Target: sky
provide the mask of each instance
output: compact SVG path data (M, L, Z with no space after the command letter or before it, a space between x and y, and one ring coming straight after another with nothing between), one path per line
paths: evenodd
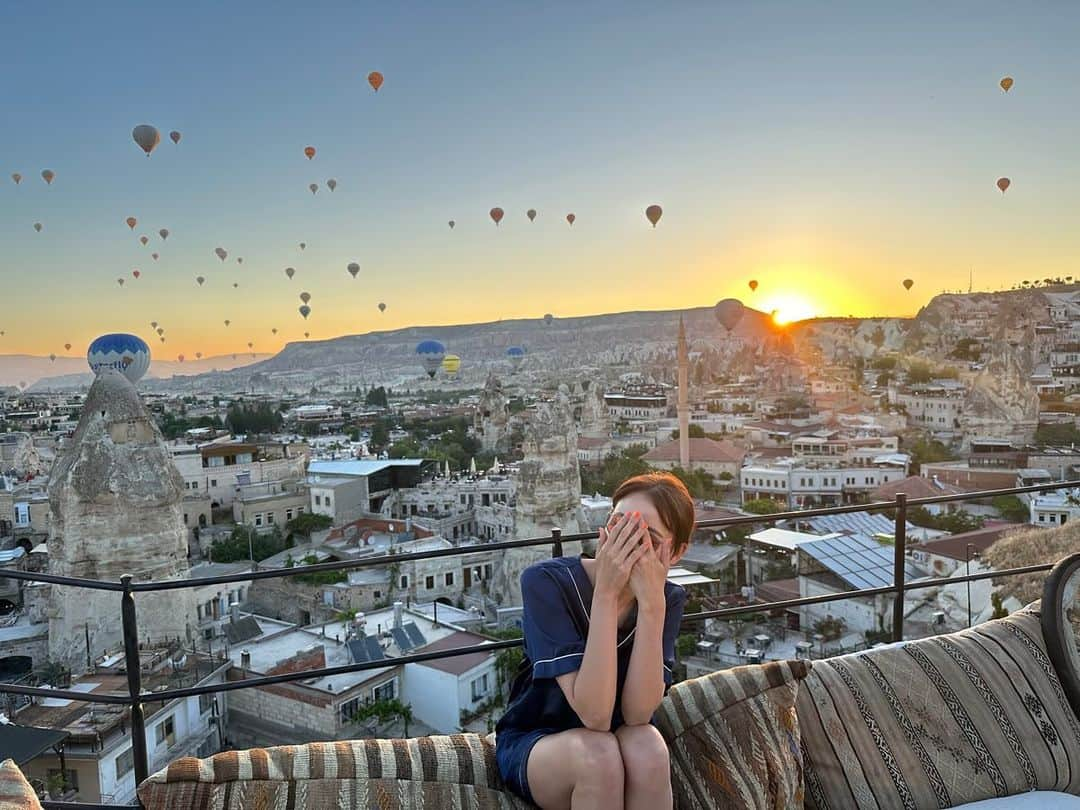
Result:
M279 350L286 342L402 327L708 305L727 296L789 318L820 315L911 316L943 289L998 289L1028 278L1078 274L1080 179L1080 4L1048 1L1031 10L1012 2L731 2L458 3L282 2L89 3L44 1L6 9L0 80L0 353L79 355L103 331L135 331L166 355ZM133 126L156 125L164 139L148 159L130 138ZM655 202L665 213L654 230L643 214ZM378 94L365 81L372 69L386 76ZM300 291L312 294L307 321L298 313ZM487 215L494 205L507 213L497 228ZM164 346L152 334L150 320L167 330ZM997 84L1007 74L1016 82L1007 95ZM994 183L1004 175L1013 183L1003 196ZM39 176L46 167L57 174L50 187ZM362 268L354 281L345 268L355 260Z

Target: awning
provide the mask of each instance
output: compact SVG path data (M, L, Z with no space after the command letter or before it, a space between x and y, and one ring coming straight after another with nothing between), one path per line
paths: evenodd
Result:
M50 751L68 738L69 733L65 731L39 728L8 723L0 725L0 760L12 758L20 767L46 751Z

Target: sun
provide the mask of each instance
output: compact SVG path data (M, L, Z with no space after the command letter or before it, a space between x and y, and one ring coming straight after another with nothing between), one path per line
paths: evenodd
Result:
M778 325L786 325L790 323L815 317L817 313L816 308L808 301L796 295L786 294L778 294L765 299L760 306L754 307L766 312L771 312L773 321Z

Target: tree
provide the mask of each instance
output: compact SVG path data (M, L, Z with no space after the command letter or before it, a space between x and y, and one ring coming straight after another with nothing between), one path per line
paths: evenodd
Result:
M1008 617L1008 611L1003 605L1001 594L995 591L991 595L991 600L993 611L991 619L998 619Z
M690 424L688 428L688 436L691 438L707 438L704 428L699 425L694 424ZM677 440L680 438L680 429L676 429L671 432L671 440Z
M774 500L767 498L759 498L746 501L743 505L743 510L754 514L765 515L776 514L784 511L784 508Z
M882 347L885 341L885 334L881 325L878 325L875 329L870 338L871 343L878 349Z
M697 639L696 635L687 633L688 634L681 634L677 637L676 644L676 648L677 654L680 659L692 655L696 652Z
M333 523L332 517L325 515L308 512L304 512L286 523L286 531L292 534L298 534L306 537L310 537L312 533L330 528Z
M641 458L649 449L643 445L634 445L620 452L609 455L601 464L594 466L582 466L580 469L582 493L590 493L598 492L603 495L611 496L619 485L626 479L649 471L651 467Z
M975 530L983 527L984 519L961 510L950 511L937 515L932 514L924 507L915 507L908 510L907 520L915 525L947 532L951 534L959 534Z
M1003 519L1013 522L1020 523L1026 523L1030 517L1028 508L1016 495L1011 496L997 496L992 499L992 505Z
M914 362L908 367L907 374L907 381L912 384L925 384L930 382L933 377L931 369L928 364L920 362Z
M846 626L845 620L841 618L836 618L831 615L827 615L826 618L814 622L813 627L814 633L823 636L825 641L836 641L842 636Z
M366 406L386 408L389 407L387 391L383 386L371 388L367 393L364 401Z
M1073 422L1057 424L1040 424L1035 433L1035 443L1041 445L1069 445L1080 441L1080 431Z
M285 549L286 544L281 532L275 527L271 532L263 533L257 532L254 527L237 524L227 538L213 543L210 548L210 557L212 561L221 563L245 561L251 558L258 562L274 555Z
M942 442L922 437L909 448L912 460L911 469L912 474L919 474L922 464L952 460L956 458Z

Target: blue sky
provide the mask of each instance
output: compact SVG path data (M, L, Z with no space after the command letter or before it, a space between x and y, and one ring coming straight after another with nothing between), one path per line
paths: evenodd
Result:
M67 341L81 348L100 331L125 329L148 336L150 319L167 325L170 352L276 350L287 340L409 325L701 305L734 293L752 305L829 314L911 314L943 287L965 286L972 267L978 284L995 289L1027 277L1074 274L1080 231L1073 223L1080 177L1075 135L1080 129L1080 6L1045 2L1034 13L1014 3L679 3L402 3L41 3L6 10L0 76L0 261L6 292L23 305L0 313L0 352L50 353ZM166 139L148 160L129 138L134 124L183 132L178 148ZM655 201L666 210L659 229L649 228L641 211ZM310 321L296 314L301 289L312 293ZM378 95L365 82L371 69L387 77ZM486 217L494 204L508 213L498 230ZM993 186L1002 174L1014 181L1004 198ZM1006 73L1017 80L1007 96L996 85ZM344 269L354 259L364 268L355 283ZM58 174L50 188L38 176L46 166ZM917 279L911 295L900 295L903 277ZM231 253L224 266L212 254L219 244ZM762 281L754 297L745 288L750 277ZM319 149L313 162L301 154L308 143ZM140 220L134 234L122 222L131 214ZM18 188L6 178L15 170L26 177ZM541 213L531 225L523 214L531 206Z

